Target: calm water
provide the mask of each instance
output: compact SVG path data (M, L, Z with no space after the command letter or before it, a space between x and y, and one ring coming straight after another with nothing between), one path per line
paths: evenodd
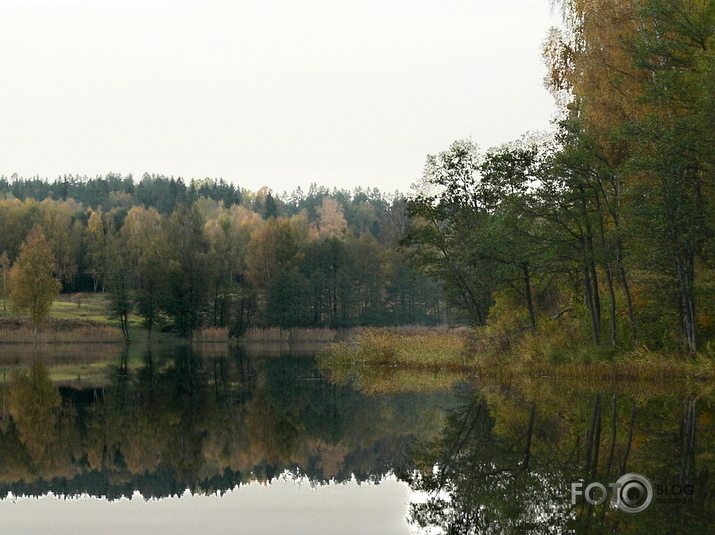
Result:
M715 435L712 384L587 383L551 378L517 379L507 382L394 370L373 370L356 377L319 372L309 351L180 348L138 349L105 358L44 354L43 360L55 383L43 379L42 366L21 379L11 372L17 358L0 359L3 372L0 441L0 533L302 533L391 534L426 533L715 533L715 499L712 476L715 465Z

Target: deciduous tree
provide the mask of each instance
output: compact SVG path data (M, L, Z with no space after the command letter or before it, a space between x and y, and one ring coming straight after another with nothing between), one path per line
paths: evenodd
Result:
M51 245L47 240L40 226L36 225L21 246L19 255L10 272L10 299L13 307L16 311L29 313L35 328L44 321L48 314L50 306L60 291L61 283L55 276L57 266Z
M102 289L104 292L105 274L107 261L106 234L106 226L102 216L101 210L90 210L90 212L84 239L85 245L85 257L89 272L92 276L94 285L94 291L97 292L100 282L102 285Z

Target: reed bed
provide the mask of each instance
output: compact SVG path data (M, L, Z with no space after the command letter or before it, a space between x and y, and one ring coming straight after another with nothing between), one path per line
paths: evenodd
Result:
M436 370L443 369L465 369L469 367L464 354L465 342L464 333L458 330L432 331L426 330L408 334L389 329L369 329L351 341L332 343L320 357L320 361L327 366L331 364L359 366L372 365Z
M249 328L240 340L247 342L314 342L327 343L354 340L368 333L378 332L398 334L409 336L423 334L448 333L465 333L471 330L465 327L453 328L446 326L432 326L409 325L385 328L355 327L335 329L325 328L300 328L284 329L275 327L269 328Z
M601 382L636 381L647 381L655 383L712 381L715 377L715 359L708 355L699 355L693 358L669 354L657 354L641 347L606 359L594 350L589 358L584 358L589 348L582 348L573 360L557 359L538 352L502 352L498 357L493 353L485 355L477 352L464 330L422 331L408 334L382 329L367 330L351 341L331 343L317 358L321 369L337 382L367 384L376 377L385 377L385 371L409 370L448 373L462 373L464 377L470 376L488 379L509 380L519 377L570 379Z
M0 343L12 344L95 343L121 343L125 341L120 329L105 324L84 320L74 320L52 319L35 329L28 320L16 318L3 318L0 322Z
M226 328L206 328L194 333L192 341L200 343L228 343L229 339L229 330Z
M264 343L269 342L332 342L336 337L339 332L326 328L298 328L292 329L270 328L252 328L248 330L241 339L246 342L259 342Z

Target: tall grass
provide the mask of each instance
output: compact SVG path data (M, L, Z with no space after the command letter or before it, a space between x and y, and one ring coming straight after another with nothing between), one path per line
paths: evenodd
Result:
M306 328L284 329L275 327L271 328L249 328L242 338L245 342L332 342L336 337L337 331L325 328Z
M576 323L567 319L543 322L536 333L525 331L516 333L505 330L498 323L475 329L469 340L469 349L474 367L479 375L493 377L510 377L526 375L594 380L647 380L664 382L676 379L715 379L715 361L711 355L701 354L693 359L681 353L665 351L652 351L642 346L615 348L606 343L594 347L589 337Z
M546 329L536 334L529 333L507 340L505 334L488 328L477 329L467 336L468 331L420 331L410 334L381 329L367 330L350 341L332 343L318 357L319 367L335 381L366 383L370 378L385 383L385 370L403 370L444 372L461 372L484 377L503 379L525 376L541 378L567 378L598 381L643 380L658 382L678 380L698 381L715 379L715 357L700 354L694 359L655 353L642 348L634 348L617 354L611 347L595 348L587 342L582 342L577 332L554 325L552 331Z
M226 328L205 328L194 333L192 341L202 343L227 343L229 340L229 330Z
M52 319L35 329L28 320L17 318L3 318L0 322L0 343L14 344L21 343L120 343L124 341L123 335L119 329L108 325L86 320L68 320Z
M465 332L467 328L451 328L447 326L437 326L431 327L414 325L385 328L353 327L336 329L324 328L300 328L284 329L276 327L266 328L249 328L241 339L246 342L316 342L325 343L354 340L369 332L388 332L396 334L409 335L442 333L451 332Z
M320 355L320 360L326 364L331 363L357 365L374 365L428 369L463 368L468 365L464 357L464 333L460 331L435 331L425 330L410 334L384 329L369 329L351 341L333 343Z
M332 343L317 357L318 368L337 384L351 384L366 394L380 394L410 392L433 392L452 388L456 382L464 379L464 373L470 370L464 358L465 334L463 330L412 328L408 329L368 329L350 340Z

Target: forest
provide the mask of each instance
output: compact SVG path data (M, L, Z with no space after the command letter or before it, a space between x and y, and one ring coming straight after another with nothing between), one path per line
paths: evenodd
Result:
M560 110L552 134L526 134L517 141L483 151L471 140L461 140L427 158L423 175L409 195L386 195L374 189L346 191L317 187L278 195L266 189L251 193L223 180L184 180L145 174L141 180L114 174L94 178L63 176L53 181L14 177L0 179L0 249L4 288L43 260L29 250L43 250L63 291L107 291L112 297L113 314L124 323L129 313L139 314L147 328L170 321L184 335L206 326L223 326L238 334L253 326L292 327L465 323L479 327L479 348L507 352L517 339L548 340L552 353L577 345L608 350L642 347L691 354L708 350L715 334L715 267L713 253L713 171L715 164L715 4L709 1L662 0L602 1L561 0L564 28L550 32L542 51L548 70L546 81Z
M442 324L448 315L438 281L420 273L397 246L404 233L407 217L404 198L396 194L392 199L375 190L347 192L313 186L306 194L299 190L279 197L264 189L253 193L216 180L193 181L146 175L136 184L131 176L109 175L95 178L63 177L53 181L14 178L0 180L0 215L2 266L11 302L13 297L12 265L20 266L23 248L38 254L38 240L46 242L51 274L65 292L107 292L114 315L124 327L130 314L136 313L150 332L153 327L170 323L184 336L204 327L224 327L239 335L251 326L304 327L348 327L361 325Z
M509 346L515 332L538 333L563 346L588 345L608 348L646 346L690 354L708 348L715 331L713 240L713 174L715 159L715 3L708 1L648 0L586 2L579 0L563 0L564 29L551 31L542 51L549 71L545 82L561 107L554 135L525 135L521 140L483 153L469 140L459 141L427 161L421 192L411 200L411 213L417 217L409 238L424 266L445 281L450 299L459 300L476 325L486 325L483 345Z

